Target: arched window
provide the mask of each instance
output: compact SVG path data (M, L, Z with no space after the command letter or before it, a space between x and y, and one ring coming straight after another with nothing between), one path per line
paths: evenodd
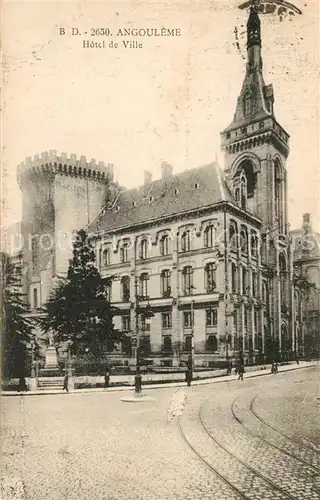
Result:
M235 202L236 201L238 204L240 201L240 188L238 187L236 187L234 191Z
M111 254L110 249L104 249L103 252L103 266L105 266L105 267L110 265L110 256Z
M34 309L37 309L39 304L38 303L38 290L39 289L35 288L33 290L33 305Z
M121 289L122 301L125 302L129 302L130 300L130 277L128 276L123 276L121 279Z
M163 338L163 351L169 353L172 351L172 341L171 336L166 336L164 337Z
M215 335L209 335L206 339L206 351L209 352L216 352L218 349L218 344L217 339Z
M213 293L213 292L216 288L216 265L213 263L208 263L205 268L205 282L206 292L209 293Z
M170 297L171 293L171 274L170 270L162 270L161 273L160 278L161 292L162 296L166 297Z
M141 298L141 300L147 300L148 294L148 283L149 277L148 273L142 273L139 278L139 283L140 287L139 288L140 293L139 294Z
M182 288L184 295L192 295L193 291L193 269L191 266L187 266L183 268L182 273Z
M191 250L191 237L190 230L186 230L188 231L183 232L181 238L181 251L183 252L187 252Z
M124 263L129 261L129 244L127 243L125 243L121 246L120 251L120 259L121 263Z
M248 253L248 238L247 229L243 226L242 225L240 233L241 245L241 251L246 254Z
M233 293L237 293L237 267L235 263L233 261L231 264L231 279L232 291Z
M204 232L204 246L208 248L210 248L214 246L215 244L215 230L214 226L210 225L211 226L207 226Z
M258 277L256 272L254 270L252 273L252 293L253 297L256 297L258 293Z
M248 159L244 159L237 168L234 179L234 185L235 195L236 201L240 204L241 208L246 209L247 203L247 199L253 198L256 185L256 175L254 167L252 161ZM236 189L238 191L236 194Z
M163 235L160 240L160 255L165 256L169 254L169 239L168 235Z
M143 239L140 244L140 259L144 259L143 260L148 258L148 243L147 239Z

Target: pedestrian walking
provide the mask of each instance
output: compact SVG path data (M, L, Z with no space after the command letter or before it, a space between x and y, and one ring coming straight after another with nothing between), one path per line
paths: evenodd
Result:
M232 360L229 360L227 368L227 375L231 375L232 371Z
M68 375L65 375L63 385L63 390L66 390L66 392L69 392L68 387Z
M19 377L18 392L24 391L28 391L28 386L27 388L25 377L23 376L21 376Z
M109 369L107 369L104 377L104 387L106 390L109 386L110 382L110 374Z
M187 386L189 387L191 386L192 378L192 358L190 355L187 362L186 378Z
M238 380L244 381L243 380L243 375L245 371L244 368L245 367L241 364L239 368L238 374L239 372Z

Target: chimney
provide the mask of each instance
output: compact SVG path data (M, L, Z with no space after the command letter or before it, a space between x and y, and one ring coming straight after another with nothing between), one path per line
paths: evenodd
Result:
M168 178L172 176L173 168L170 164L165 161L162 161L161 164L162 175L162 179Z
M152 180L152 172L148 171L149 170L144 170L144 185L146 185L151 184Z
M311 218L311 214L310 213L306 213L304 214L303 215L303 224L302 226L304 230L306 233L311 232L312 226Z

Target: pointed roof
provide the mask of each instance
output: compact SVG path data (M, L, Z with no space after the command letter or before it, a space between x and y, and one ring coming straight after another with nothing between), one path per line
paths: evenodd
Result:
M224 178L223 173L217 162L209 164L160 179L139 187L123 191L118 194L112 208L102 212L101 216L89 226L89 232L114 231L145 222L149 222L172 215L179 214L213 205L223 201L235 202Z
M254 8L251 8L249 18L247 24L247 58L246 73L240 94L237 100L237 104L235 113L231 124L222 132L226 132L241 127L253 122L262 120L267 117L274 117L273 108L274 97L272 85L265 85L262 68L263 66L261 55L261 42L260 21L258 13ZM246 109L246 100L248 100L248 109Z

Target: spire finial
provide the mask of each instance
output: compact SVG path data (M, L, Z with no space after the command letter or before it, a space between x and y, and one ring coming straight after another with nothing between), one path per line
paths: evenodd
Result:
M247 24L247 48L258 44L261 48L261 38L260 19L258 13L257 7L257 3L255 0L250 7L250 12Z

